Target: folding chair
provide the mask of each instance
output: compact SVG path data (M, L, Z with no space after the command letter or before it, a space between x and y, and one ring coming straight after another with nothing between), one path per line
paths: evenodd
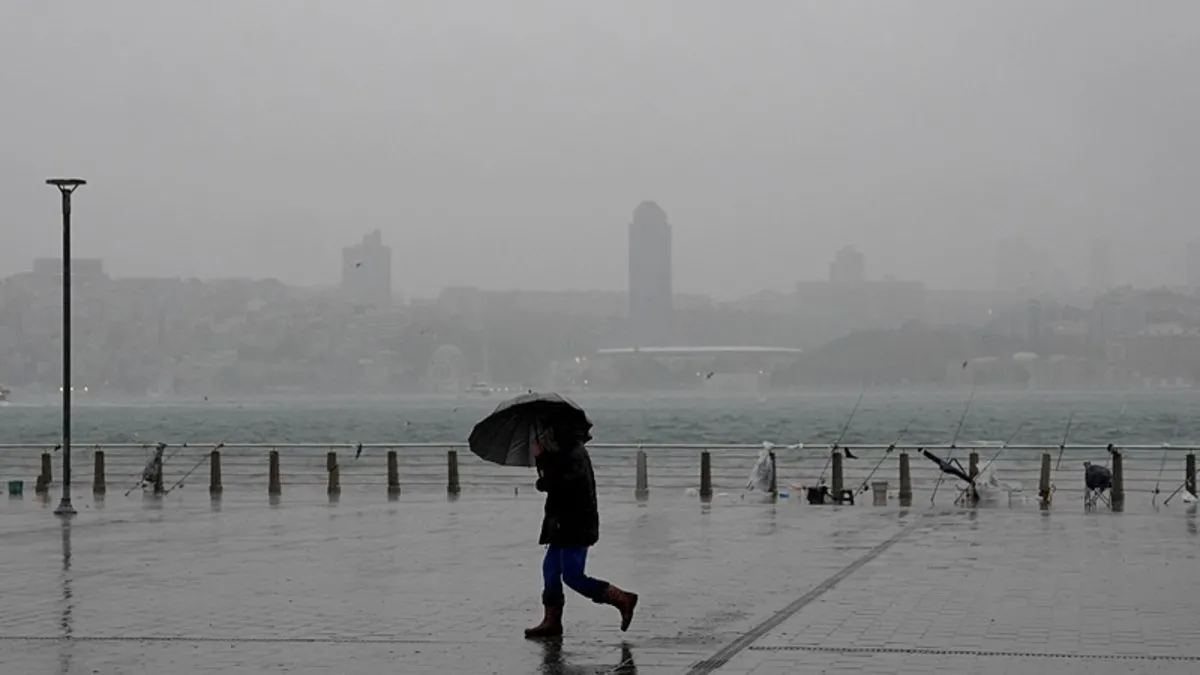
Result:
M1106 492L1112 489L1112 474L1110 469L1084 461L1085 475L1085 510L1095 509L1097 503L1102 502L1111 508L1111 501Z

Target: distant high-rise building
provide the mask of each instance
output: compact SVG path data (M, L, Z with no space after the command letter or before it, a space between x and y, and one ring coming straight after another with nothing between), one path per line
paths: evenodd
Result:
M852 246L845 246L836 253L834 261L830 265L829 279L832 284L861 285L866 281L865 266L865 255Z
M639 346L662 346L670 343L673 306L672 273L672 235L666 212L653 201L644 201L634 210L632 221L629 225L629 324L632 340Z
M1200 238L1189 242L1186 251L1186 274L1188 287L1194 291L1200 291Z
M1089 262L1089 290L1095 294L1102 294L1110 290L1113 285L1112 278L1113 264L1111 243L1107 239L1097 238L1092 241Z
M382 243L382 235L378 229L364 236L361 243L343 248L341 289L351 302L362 305L383 306L391 305L392 299L392 249Z

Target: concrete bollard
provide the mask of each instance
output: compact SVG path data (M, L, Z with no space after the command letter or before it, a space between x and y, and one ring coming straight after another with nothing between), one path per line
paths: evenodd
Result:
M844 489L844 476L843 457L842 453L838 451L834 451L832 455L832 484L831 489L835 503L841 503Z
M448 467L448 482L447 486L448 494L457 495L461 492L457 454L457 450L449 450L447 455Z
M1114 451L1112 454L1112 476L1111 499L1112 510L1118 512L1123 510L1124 499L1125 495L1124 488L1123 465L1123 457L1121 453Z
M647 456L644 450L638 450L636 456L635 498L643 499L648 496L648 467Z
M885 481L879 481L875 482L871 482L871 486L873 495L873 504L876 506L887 506L888 496L888 483Z
M968 475L973 479L979 475L979 461L980 457L978 451L974 451L969 454Z
M707 449L701 452L700 479L700 497L703 499L711 499L712 495L711 455Z
M913 496L911 476L910 457L906 451L899 454L899 479L900 483L898 495L901 505L906 507L911 506Z
M218 495L223 492L221 465L221 454L219 450L213 450L210 454L210 485L209 489L210 495Z
M53 481L52 476L52 458L50 452L43 452L41 459L41 472L40 476L41 480L41 484L43 487L43 491L47 490L49 486Z
M1051 456L1049 452L1044 452L1041 458L1041 465L1039 477L1039 500L1042 507L1046 508L1050 505L1051 493Z
M1194 496L1197 496L1196 456L1194 452L1187 454L1185 460L1185 489Z
M105 466L105 453L101 450L94 450L94 469L93 492L97 495L102 495L106 493Z
M398 495L401 490L399 478L398 461L397 450L389 450L387 456L387 486L389 495Z
M269 466L268 495L275 496L281 495L282 489L280 474L280 465L279 452L276 450L271 450L269 454Z

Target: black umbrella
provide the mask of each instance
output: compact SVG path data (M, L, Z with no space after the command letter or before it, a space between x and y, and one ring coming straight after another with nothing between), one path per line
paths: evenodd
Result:
M538 393L530 392L501 403L488 417L476 424L469 437L470 450L486 461L501 465L534 467L533 444L537 434L537 427L565 430L572 434L576 442L585 443L591 439L590 430L592 424L583 409L569 399L556 393Z
M966 472L958 465L953 462L938 457L927 450L922 449L922 453L929 459L936 463L941 471L959 478L969 483L974 483Z

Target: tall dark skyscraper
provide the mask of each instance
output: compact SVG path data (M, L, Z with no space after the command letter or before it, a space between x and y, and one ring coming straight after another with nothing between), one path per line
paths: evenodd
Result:
M344 248L342 258L342 289L347 298L356 304L374 306L389 306L392 302L392 253L391 248L383 244L381 231L375 230L363 237L361 243Z
M672 271L672 235L666 212L653 201L644 201L634 210L632 221L629 226L629 325L632 340L636 346L664 346L670 343L673 306Z
M829 279L831 283L842 285L861 285L866 281L865 262L865 255L852 246L846 246L837 252L834 260L830 265Z

